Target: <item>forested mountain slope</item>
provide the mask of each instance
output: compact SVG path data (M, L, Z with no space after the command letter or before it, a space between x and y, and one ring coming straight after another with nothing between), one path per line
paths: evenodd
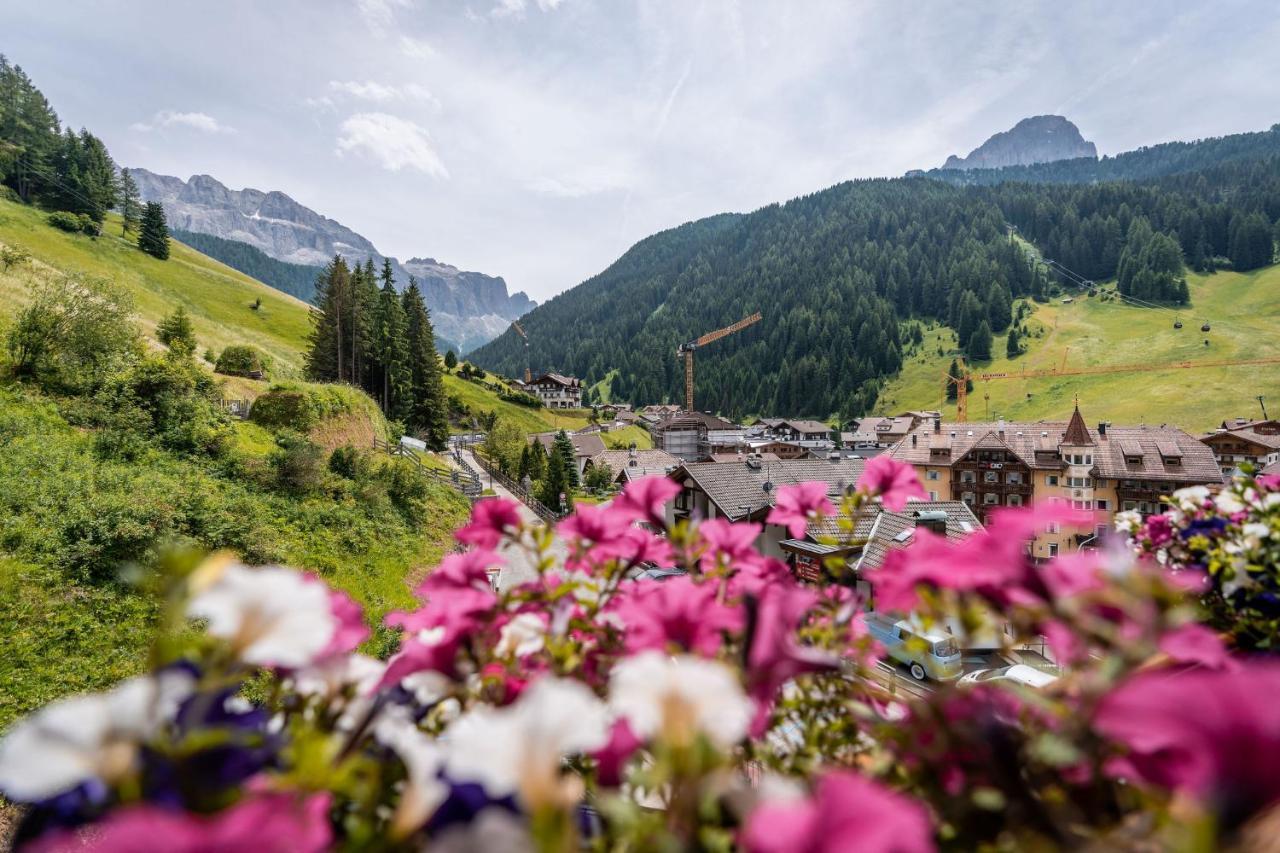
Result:
M696 360L697 406L726 414L855 415L870 410L883 380L899 371L904 343L919 336L914 321L939 321L953 328L971 362L990 360L995 337L1009 327L1011 301L1022 294L1043 298L1053 282L1031 265L1005 226L1013 225L1054 259L1093 279L1118 277L1123 295L1173 307L1187 303L1186 265L1203 272L1227 265L1246 271L1272 262L1275 222L1280 216L1280 157L1274 154L1276 135L1269 132L1190 145L1181 162L1201 164L1202 170L1150 180L1062 187L1015 183L971 188L924 178L851 182L746 215L714 217L642 240L606 271L536 309L524 318L531 368L574 374L593 384L615 371L610 396L640 404L680 399L684 373L674 355L677 345L759 310L765 315L761 323L709 346ZM516 375L526 364L523 342L512 331L472 354L477 364Z

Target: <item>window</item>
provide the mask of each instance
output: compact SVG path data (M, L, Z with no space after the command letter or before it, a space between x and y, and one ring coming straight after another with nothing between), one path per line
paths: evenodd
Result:
M1048 557L1055 557L1058 555L1059 547L1057 543L1048 543Z
M994 505L999 503L999 496L994 493L985 493L983 496L983 505Z
M1072 503L1073 508L1080 510L1092 510L1092 500L1073 500Z
M1016 507L1022 506L1022 495L1013 494L1008 496L1008 505Z
M1096 502L1096 508L1099 510L1109 510L1109 502L1105 499L1098 499Z
M1056 534L1060 532L1060 527L1059 523L1055 522L1051 522L1046 525L1046 532L1052 534Z
M939 480L940 474L937 470L928 470L926 473L926 479L931 481L935 481Z
M961 483L972 483L976 482L976 474L972 471L963 471L961 474Z
M1059 486L1059 477L1056 475L1046 475L1045 481L1047 486Z
M1006 477L1006 481L1010 484L1022 484L1022 474L1019 472L1009 472Z
M1134 511L1137 507L1137 503L1134 501L1123 501L1122 504L1123 511Z
M999 474L995 471L986 471L984 474L984 482L989 483L999 483Z
M967 505L972 506L975 502L975 492L964 492L962 495L962 501Z
M928 493L930 501L938 501L938 493L935 491L929 491Z

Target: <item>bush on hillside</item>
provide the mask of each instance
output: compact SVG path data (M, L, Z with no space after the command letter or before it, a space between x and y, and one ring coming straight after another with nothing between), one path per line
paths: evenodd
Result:
M76 233L80 232L82 227L80 219L78 215L73 213L62 211L56 211L49 214L46 219L49 225L64 231L71 233Z
M266 375L270 364L270 358L254 347L249 345L233 345L225 348L217 357L215 367L216 372L229 375L257 378L261 378Z
M303 495L317 491L324 481L326 469L325 457L322 449L301 435L291 432L284 432L277 439L279 449L271 456L270 463L274 471L277 487L290 494Z
M293 382L283 382L274 384L254 401L249 418L255 422L269 428L286 428L305 433L326 419L346 414L353 414L369 418L379 436L385 438L389 435L386 421L374 401L360 390L346 385Z
M219 404L219 394L210 375L187 358L151 356L143 359L111 379L97 396L105 409L116 414L107 426L108 430L143 428L147 438L154 438L161 446L171 450L218 456L224 452L231 438L231 425L228 417Z
M331 472L346 479L354 480L361 474L362 460L360 452L354 447L348 444L337 448L332 451L329 458L328 467Z

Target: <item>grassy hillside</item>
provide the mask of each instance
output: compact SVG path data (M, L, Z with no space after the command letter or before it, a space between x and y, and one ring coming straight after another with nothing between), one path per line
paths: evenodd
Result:
M989 364L973 365L974 373L1050 369L1066 364L1067 368L1138 363L1156 365L1182 361L1237 359L1280 356L1280 265L1245 273L1224 272L1189 276L1192 307L1180 313L1183 329L1173 329L1173 312L1129 307L1118 302L1077 296L1067 305L1058 298L1037 307L1027 324L1034 337L1026 341L1027 353L1011 360L1004 357L1004 337L997 337L992 350L998 354ZM1005 417L1011 419L1066 418L1076 394L1089 419L1128 423L1170 423L1191 430L1211 429L1226 417L1260 415L1256 395L1263 394L1273 415L1280 410L1280 365L1265 365L975 382L969 400L970 419ZM924 347L907 359L902 373L888 383L877 404L878 412L938 408L942 400L942 376L955 352L954 334L940 326L926 333ZM1213 326L1209 333L1199 331L1205 319ZM948 417L955 415L952 402L943 408ZM939 344L947 354L938 356Z
M0 273L0 323L8 319L31 284L32 277L50 274L51 270L108 278L129 288L144 328L149 334L160 319L182 303L193 321L202 354L207 347L218 351L229 344L250 343L267 352L287 373L300 371L309 324L307 304L223 265L174 240L169 261L159 261L145 254L120 236L120 219L109 215L102 236L96 239L57 230L46 223L44 211L0 199L0 242L24 248L36 262ZM251 307L258 298L262 304L257 311Z
M500 399L495 391L479 383L464 379L452 373L447 373L444 378L447 395L455 398L477 415L483 412L496 412L502 421L516 424L518 428L527 433L561 429L572 430L585 426L589 420L580 410L564 413L546 409L533 409ZM456 423L453 432L466 432L471 427L465 423Z

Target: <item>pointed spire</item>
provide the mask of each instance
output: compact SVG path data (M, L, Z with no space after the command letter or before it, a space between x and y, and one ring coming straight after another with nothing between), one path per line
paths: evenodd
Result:
M1077 446L1088 446L1094 443L1090 436L1087 428L1079 409L1077 396L1075 408L1061 443L1066 445Z

